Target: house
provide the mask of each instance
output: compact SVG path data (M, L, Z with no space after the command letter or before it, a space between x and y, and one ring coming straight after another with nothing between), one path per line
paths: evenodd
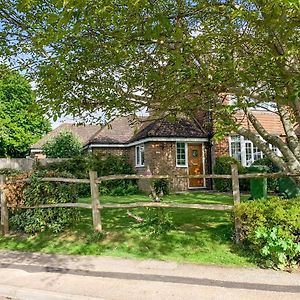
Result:
M111 154L116 155L126 155L138 174L143 174L150 169L153 174L184 175L194 175L211 173L215 158L221 156L233 156L246 166L250 165L255 160L263 157L262 152L250 141L236 135L229 136L218 142L212 141L209 131L204 129L202 125L207 121L207 115L203 114L200 121L195 119L182 118L173 123L164 118L152 120L144 118L137 121L130 116L116 118L106 126L102 127L91 125L80 126L65 124L56 129L32 146L32 153L40 153L43 143L63 130L69 130L80 138L86 152L103 155ZM275 135L284 136L284 132L279 117L270 111L258 110L253 113L269 132ZM210 187L210 180L177 178L172 180L171 188L178 190L196 189ZM242 113L238 111L237 116L245 127L250 126ZM147 190L149 186L146 180L139 180L141 190ZM278 152L277 147L272 150Z
M92 138L92 136L98 132L100 128L98 125L86 125L78 126L74 124L66 123L59 125L56 129L53 130L43 137L30 147L30 152L31 156L40 159L45 158L45 155L43 155L42 150L43 145L50 140L56 136L61 132L67 131L72 133L78 138L80 142L84 145Z
M200 127L195 120L181 119L176 122L171 122L165 119L159 119L152 121L144 119L137 122L130 116L116 118L106 126L102 127L86 125L84 126L78 126L70 124L63 124L45 136L31 147L31 155L41 155L43 145L50 139L58 134L62 131L70 131L79 137L82 142L84 150L89 153L104 155L106 154L121 155L126 155L138 174L144 174L149 168L153 174L185 175L204 174L211 171L210 169L209 138L207 132ZM172 185L178 190L184 190L196 188L203 188L207 187L207 182L202 179L174 179ZM140 189L147 190L149 184L142 180L140 180Z
M159 119L151 121L140 122L134 125L131 117L121 117L112 121L109 127L107 126L102 129L85 145L84 149L91 153L104 155L109 153L117 155L126 155L138 174L144 174L149 168L153 174L186 175L204 174L210 172L209 153L209 140L207 132L200 128L194 120L185 119L181 119L175 122L171 122L164 119ZM207 187L205 179L174 179L172 185L178 190L183 190ZM147 190L148 185L146 181L140 180L139 184L142 190Z

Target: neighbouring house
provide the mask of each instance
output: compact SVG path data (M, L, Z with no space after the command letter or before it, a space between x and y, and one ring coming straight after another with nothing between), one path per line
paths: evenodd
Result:
M99 131L100 127L101 126L95 125L79 125L67 123L64 123L59 126L55 129L50 132L31 146L30 151L31 156L36 158L41 159L45 158L45 156L42 152L42 148L44 144L56 136L60 133L64 131L67 131L73 133L79 140L82 144L83 146Z
M131 116L116 118L106 126L102 127L90 125L80 126L68 124L62 125L32 146L32 153L36 154L41 152L42 145L51 138L63 130L69 130L79 137L86 152L104 155L108 154L119 155L126 155L138 174L144 174L149 170L154 174L183 175L189 175L211 173L215 158L221 156L232 156L239 160L244 166L248 166L255 160L263 157L262 152L250 141L245 139L241 136L232 135L225 138L220 142L214 142L209 133L201 123L207 122L207 115L204 114L199 120L183 118L175 122L171 122L165 119L148 120L144 118L137 123ZM269 133L284 137L284 132L279 117L270 111L258 110L254 113ZM200 179L175 178L170 184L174 191L211 187L209 180ZM244 127L250 126L242 113L236 113ZM140 180L139 185L142 190L146 190L150 187L146 180ZM277 148L272 150L278 152Z

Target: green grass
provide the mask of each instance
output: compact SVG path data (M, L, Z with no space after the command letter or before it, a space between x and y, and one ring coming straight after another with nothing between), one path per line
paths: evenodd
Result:
M86 255L105 255L122 257L141 258L139 259L149 258L199 263L236 266L255 266L255 258L232 244L232 233L231 212L188 209L166 209L172 217L176 227L167 234L152 238L148 233L136 227L136 222L127 216L127 209L106 209L101 212L104 233L94 233L92 229L91 211L81 209L82 220L63 233L55 234L44 232L33 236L17 234L7 237L0 237L0 248L25 251L37 251L49 253L56 253ZM183 203L195 203L232 204L232 197L228 195L202 193L201 192L166 196L164 201ZM119 197L105 196L101 197L101 203L125 203L150 200L146 195L131 195L133 196ZM130 212L144 217L146 209L131 209ZM80 202L90 202L89 198L83 198Z

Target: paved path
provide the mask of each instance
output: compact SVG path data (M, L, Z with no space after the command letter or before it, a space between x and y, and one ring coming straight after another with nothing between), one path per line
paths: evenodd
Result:
M144 261L106 257L72 256L4 251L0 251L0 296L9 296L20 300L35 299L51 300L72 299L84 300L89 299L112 299L117 300L130 299L135 300L170 299L174 300L213 299L300 299L300 273L290 273L249 268L235 268L208 266L149 260Z

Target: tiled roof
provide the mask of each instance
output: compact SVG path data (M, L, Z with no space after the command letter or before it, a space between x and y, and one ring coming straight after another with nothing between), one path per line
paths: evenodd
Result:
M182 119L172 122L165 119L156 120L145 126L131 139L131 142L151 137L162 137L185 138L205 138L209 135L197 125L195 121L190 120L186 119Z
M65 124L62 124L58 127L50 132L41 139L31 146L31 149L41 149L46 142L55 137L61 132L66 131L72 132L79 139L83 145L88 142L89 139L97 133L100 129L101 128L97 125L79 125L67 123L63 123Z
M280 118L276 113L268 111L257 111L253 111L254 115L268 133L270 134L283 136L285 133ZM237 119L243 127L248 128L253 131L255 131L252 125L243 112L237 112L236 117Z
M133 121L133 117L120 117L115 119L110 123L99 131L96 135L91 138L87 144L125 144L143 139L149 137L168 137L191 138L207 137L207 134L197 126L195 122L185 119L172 122L164 119L152 120L148 120L144 118L143 122Z
M99 131L91 138L87 144L95 143L98 144L124 144L128 142L134 135L137 131L141 124L141 123L129 116L130 117L120 117L116 118L103 128Z

